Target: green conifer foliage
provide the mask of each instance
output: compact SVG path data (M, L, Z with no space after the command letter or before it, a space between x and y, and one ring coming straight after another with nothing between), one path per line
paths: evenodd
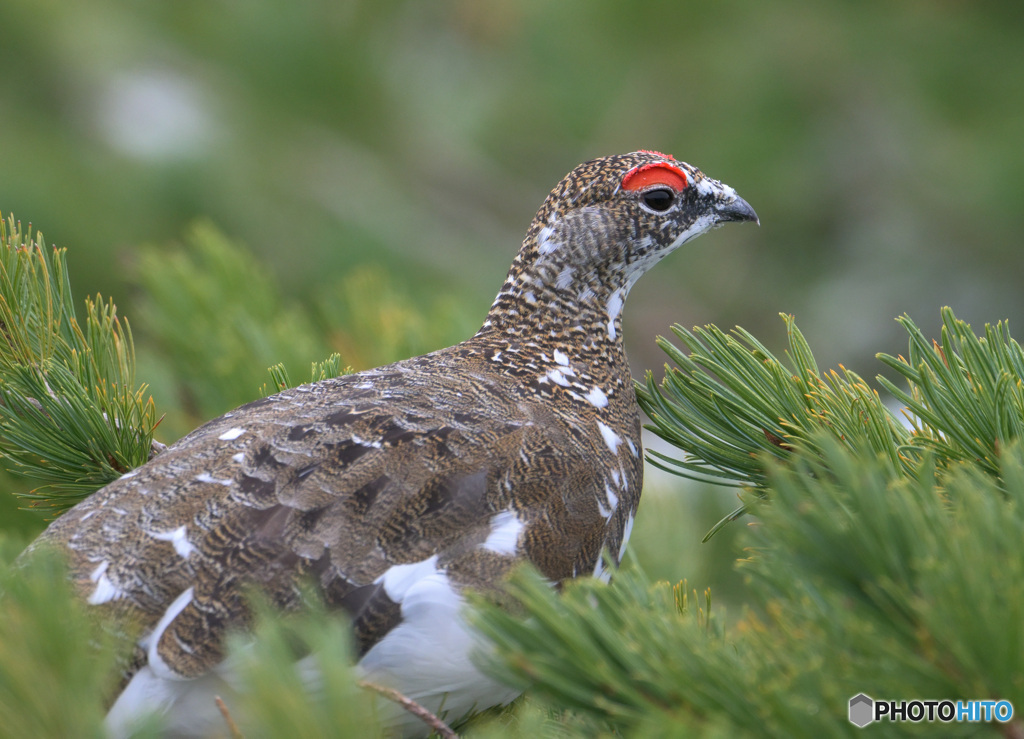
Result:
M60 510L149 459L157 415L145 384L136 384L132 335L127 321L119 320L114 303L97 298L85 300L85 317L80 323L73 305L64 249L47 248L40 233L25 229L10 216L0 226L0 452L14 472L42 481L43 485L25 496L39 507Z

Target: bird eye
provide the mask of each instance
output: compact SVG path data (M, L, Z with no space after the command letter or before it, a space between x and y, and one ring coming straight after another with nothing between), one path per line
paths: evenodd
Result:
M655 212L664 212L671 208L675 201L675 193L672 189L666 188L656 188L643 193L641 197L642 203Z

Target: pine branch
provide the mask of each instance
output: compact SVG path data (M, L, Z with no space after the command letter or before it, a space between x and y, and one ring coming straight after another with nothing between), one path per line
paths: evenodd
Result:
M768 459L787 460L796 448L821 453L821 439L832 439L854 451L883 458L891 475L914 475L927 451L934 451L940 466L978 462L992 475L997 475L1000 446L1024 435L1024 352L1010 336L1005 323L986 327L985 337L976 337L969 326L945 307L941 344L930 342L907 316L899 319L910 335L909 360L880 354L878 359L907 378L909 390L902 390L880 375L877 381L905 406L909 429L861 377L843 367L821 375L811 351L792 316L784 316L790 346L782 360L740 327L727 334L713 325L691 331L675 325L672 329L689 354L659 336L658 343L674 363L659 386L649 372L637 390L639 403L653 423L649 428L685 453L681 458L648 451L651 464L682 476L765 491ZM747 510L743 505L712 528L707 537Z
M135 385L135 358L130 326L118 319L114 302L87 298L84 323L79 322L73 305L64 249L47 249L40 232L24 231L11 216L0 222L0 357L0 454L15 473L44 482L26 496L35 507L54 512L70 505L149 459L154 449L152 435L158 421L153 400L146 393L146 385Z
M1011 336L1006 322L986 326L984 336L976 336L969 325L957 319L949 307L941 310L943 324L940 342L929 342L907 315L898 319L910 335L909 359L880 354L879 360L898 372L909 382L909 393L880 375L879 382L905 406L914 429L911 443L919 450L934 450L937 458L949 464L978 464L990 474L998 478L1000 449L1014 440L1024 438L1024 350Z
M694 609L678 593L686 585L650 584L638 569L622 571L611 588L596 580L584 579L569 583L561 594L553 590L536 571L525 569L512 576L506 589L527 613L527 619L482 598L475 599L474 624L497 649L497 659L480 663L495 678L547 697L554 705L580 712L604 728L628 733L651 715L681 712L693 704L693 693L707 690L708 682L680 676L694 664L683 665L678 661L695 649L694 641L727 658L720 622L711 618L705 609ZM743 711L739 703L732 710ZM736 670L728 670L731 679Z
M671 330L691 353L687 355L662 336L656 341L677 367L668 367L660 388L648 371L644 385L638 387L638 401L653 423L651 430L689 454L681 460L652 452L652 464L672 472L706 481L762 488L766 485L765 456L784 460L795 446L814 447L817 434L823 430L851 447L883 455L895 469L905 465L899 453L909 434L858 374L844 368L821 375L810 349L792 316L783 315L789 340L786 359L778 359L747 331L737 327L729 335L712 325L691 332L677 325Z

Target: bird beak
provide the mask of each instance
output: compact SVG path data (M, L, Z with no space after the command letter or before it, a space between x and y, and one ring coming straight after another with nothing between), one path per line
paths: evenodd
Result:
M715 213L719 222L738 221L753 221L759 225L759 219L753 208L742 198L737 195L731 199L715 206Z

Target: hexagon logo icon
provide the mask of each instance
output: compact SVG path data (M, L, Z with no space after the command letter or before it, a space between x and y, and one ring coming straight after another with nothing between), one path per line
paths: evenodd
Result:
M865 694L861 693L849 699L849 712L848 717L850 722L859 728L863 728L873 721L873 699Z

